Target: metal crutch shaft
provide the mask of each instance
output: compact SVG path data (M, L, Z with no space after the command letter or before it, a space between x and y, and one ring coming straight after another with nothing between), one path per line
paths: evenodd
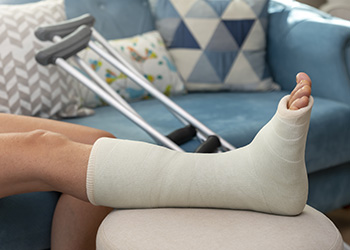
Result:
M136 73L132 70L131 70L116 59L100 48L95 44L91 40L88 45L89 47L106 60L122 72L127 75L136 83L142 87L147 91L153 96L155 97L160 101L168 108L177 114L182 117L192 125L198 129L203 133L208 136L212 135L216 135L220 140L222 146L229 150L236 149L232 145L208 128L187 112L150 84L148 82L140 73Z
M75 60L82 69L101 87L111 96L127 109L131 112L133 113L141 119L144 120L120 95L115 91L104 81L98 76L96 72L87 65L79 56L75 55L74 58ZM196 134L196 132L195 128L189 125L188 126L178 129L172 132L168 135L166 137L168 138L178 145L180 145L188 141L193 138ZM153 139L157 141L157 138L153 138ZM149 135L152 136L152 134Z
M161 134L142 119L137 115L131 112L102 89L95 84L89 79L82 74L63 59L57 57L55 64L59 66L69 73L81 82L87 87L91 90L99 95L103 99L112 106L119 110L122 114L132 121L147 132L151 137L156 139L156 141L162 144L167 147L177 151L183 151L179 146ZM91 84L87 84L88 81Z
M103 46L113 57L119 61L132 72L139 77L143 77L140 73L125 60L124 57L119 54L117 50L116 50L101 36L99 32L94 29L94 27L91 27L92 33L92 38ZM170 112L182 123L186 126L190 125L190 123L186 120L180 115L179 115L172 110L167 107ZM196 134L199 139L205 141L206 137L204 134L197 130Z

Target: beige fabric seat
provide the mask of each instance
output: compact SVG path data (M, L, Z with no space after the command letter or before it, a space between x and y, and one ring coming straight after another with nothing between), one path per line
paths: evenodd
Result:
M320 7L321 10L330 14L336 17L342 18L348 20L350 20L350 1L348 0L328 0L327 3L326 3Z
M295 217L279 216L247 211L211 209L161 209L127 210L113 211L101 224L97 237L97 250L103 250L159 250L212 250L216 249L249 250L258 249L267 250L343 250L343 240L338 230L328 218L313 208L306 206L302 214Z

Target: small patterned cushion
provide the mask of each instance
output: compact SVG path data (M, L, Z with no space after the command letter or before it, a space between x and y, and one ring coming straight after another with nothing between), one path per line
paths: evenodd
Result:
M171 58L166 49L160 34L156 31L151 31L134 37L109 41L112 47L116 49L124 58L159 90L167 95L171 95L184 93L184 85L177 72L177 70ZM148 93L102 58L89 49L87 49L79 53L79 56L93 68L98 74L104 80L116 91L124 98L129 101L133 101L143 99L148 97ZM81 85L80 88L80 95L86 106L91 107L102 105L103 101L97 96L89 90Z
M156 25L166 43L185 82L188 90L269 90L279 88L272 81L265 59L266 37L266 32L268 21L267 7L269 0L191 0L187 1L169 0L150 0L156 20Z
M61 21L66 20L63 0L46 0L35 3L16 5L0 5L0 73L0 112L45 117L70 117L80 115L85 115L85 109L79 109L78 96L72 86L73 79L55 66L51 66L45 67L38 64L35 60L35 53L42 48L51 44L41 42L34 36L34 30L40 25L50 24Z

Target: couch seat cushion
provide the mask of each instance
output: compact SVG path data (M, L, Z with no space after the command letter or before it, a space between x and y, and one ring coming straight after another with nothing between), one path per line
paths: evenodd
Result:
M169 250L176 249L188 250L197 249L205 250L210 249L233 249L238 250L267 249L271 250L290 249L298 249L339 250L343 249L343 242L340 233L331 221L321 213L307 205L302 214L295 217L278 216L246 211L203 209L158 209L114 211L106 217L99 229L97 240L97 250L116 249L120 250L129 249L165 249Z
M275 112L279 101L288 92L278 91L279 92L233 93L226 92L220 93L196 93L174 97L173 100L204 124L237 147L241 147L249 143L260 129L268 122ZM310 129L306 151L306 162L309 173L350 161L350 127L350 107L341 103L316 97L311 117ZM120 138L153 142L151 138L141 129L121 115L118 111L114 111L112 107L97 107L95 116L66 120L66 121L98 128L108 131ZM163 134L167 134L182 126L157 100L148 100L131 104L148 122ZM196 139L182 146L186 151L193 152L198 145Z

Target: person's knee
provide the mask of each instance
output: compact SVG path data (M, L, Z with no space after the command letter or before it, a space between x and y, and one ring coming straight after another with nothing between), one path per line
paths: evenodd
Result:
M97 140L100 138L106 137L109 138L114 138L116 137L112 134L108 132L103 130L96 129L92 131L89 136L89 143L92 144Z
M26 143L27 143L34 146L35 145L48 146L58 146L64 144L66 144L69 140L67 137L61 134L45 130L39 129L26 133L25 138Z

